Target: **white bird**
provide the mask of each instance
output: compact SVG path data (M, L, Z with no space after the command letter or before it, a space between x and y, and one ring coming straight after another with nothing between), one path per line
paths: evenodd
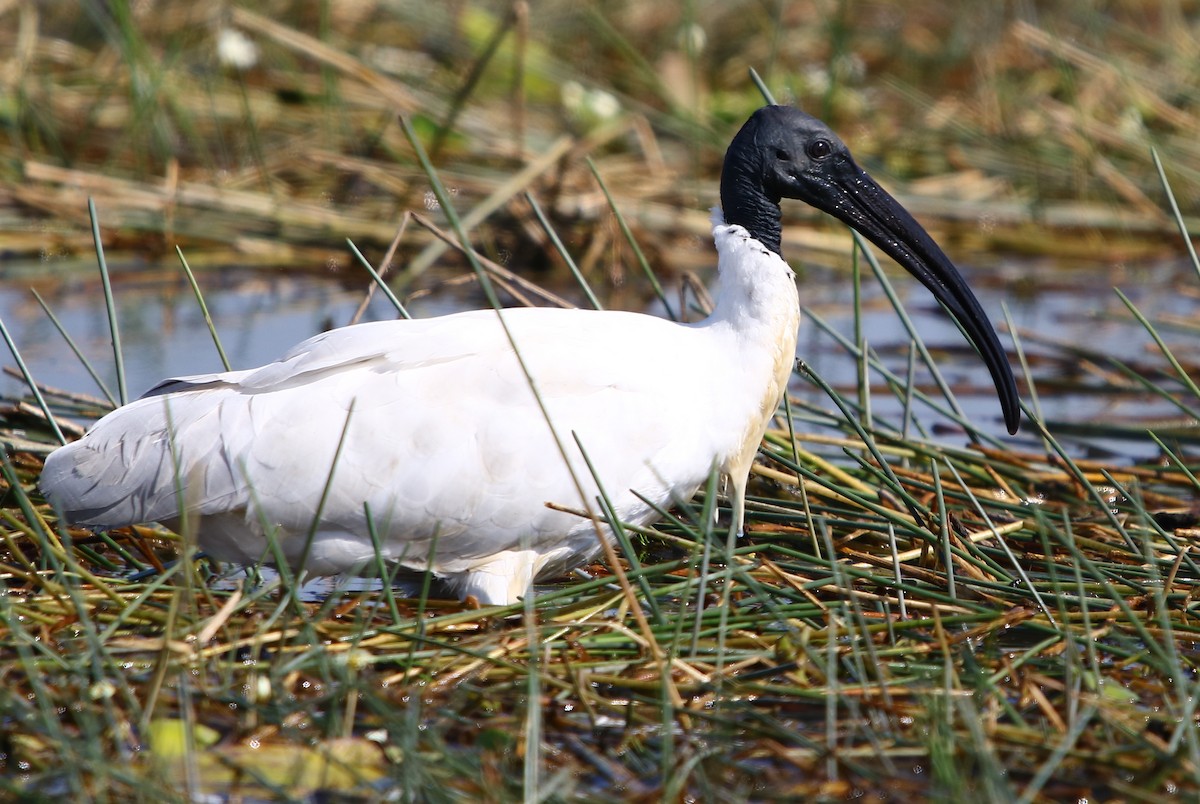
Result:
M199 546L218 559L240 563L284 561L317 575L372 570L377 558L368 526L375 528L383 560L435 574L484 604L511 604L527 594L534 579L564 572L596 555L610 528L546 505L592 509L602 488L621 521L642 525L656 519L656 510L690 498L716 467L729 485L735 529L742 531L745 486L756 451L793 371L800 314L793 272L780 255L781 197L801 199L851 225L920 279L958 320L992 372L1009 430L1015 433L1019 407L1011 369L988 318L951 262L915 220L854 162L846 147L823 123L792 107L768 106L753 114L727 149L713 229L721 288L715 311L703 321L687 325L629 312L546 309L480 310L427 319L368 323L323 333L298 345L277 361L255 369L169 379L98 421L82 439L54 451L47 459L39 486L69 522L103 529L156 520L176 527L184 515Z

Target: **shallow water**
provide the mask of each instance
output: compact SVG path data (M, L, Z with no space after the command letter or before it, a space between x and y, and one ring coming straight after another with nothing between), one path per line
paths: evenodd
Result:
M1132 361L1163 362L1154 354L1152 340L1125 309L1111 288L1117 283L1153 322L1165 315L1189 316L1196 307L1199 283L1188 266L1175 262L1117 269L1108 267L1062 269L1035 263L1006 263L987 270L963 268L994 323L1002 324L1002 304L1007 304L1018 330ZM349 321L365 290L366 281L351 289L323 278L269 270L226 270L201 277L206 301L233 368L245 368L273 360L301 339ZM98 279L85 273L47 283L27 267L16 278L0 279L0 313L35 378L49 386L99 395L98 389L28 291L33 283L113 392L117 389L107 319ZM221 370L218 355L193 295L179 275L118 272L115 290L129 395L134 398L164 377ZM1048 420L1081 423L1153 416L1178 416L1176 408L1149 396L1098 392L1094 380L1085 393L1070 375L1080 370L1080 363L1053 346L1024 341L1039 388L1042 413ZM924 290L902 275L892 280L922 336L950 384L966 389L959 398L970 420L998 435L1004 433L990 378L957 331ZM869 343L897 374L905 374L908 340L901 323L872 279L865 278L863 331ZM845 275L814 269L801 278L801 302L847 337L852 337L851 290ZM833 339L808 320L803 322L798 354L832 385L845 388L854 384L856 365ZM410 305L414 316L429 316L483 304L478 293L457 288L427 295ZM1149 440L1104 441L1100 446L1127 457L1146 458L1155 453ZM899 420L900 404L882 389L871 399L874 412ZM946 440L962 440L942 418L920 405L915 409L925 426L942 426ZM378 293L363 320L395 317L394 308ZM1185 356L1194 353L1195 335L1162 332ZM834 408L815 388L797 379L794 390L825 408ZM20 392L21 381L5 376L1 388L6 395ZM655 302L635 302L651 313L660 311ZM620 305L630 306L630 294L623 291ZM929 379L923 369L917 377L924 385Z
M278 271L234 270L201 278L204 298L232 368L246 368L274 360L300 340L349 321L364 294L324 279ZM182 279L141 280L135 275L118 275L114 289L128 392L134 398L165 377L222 370L219 355L194 295ZM28 280L0 281L0 312L32 373L39 382L73 391L100 395L97 387L30 293ZM107 313L99 283L87 279L38 290L107 386L115 393L116 377ZM380 296L373 301L364 320L395 316L394 309ZM6 376L2 390L9 394L22 387L19 381Z

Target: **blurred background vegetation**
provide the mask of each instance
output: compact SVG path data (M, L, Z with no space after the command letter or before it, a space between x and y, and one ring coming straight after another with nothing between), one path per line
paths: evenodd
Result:
M407 2L198 4L169 0L40 3L0 1L0 264L36 257L52 269L57 258L91 251L85 199L96 197L108 249L144 262L172 259L179 244L197 265L266 264L333 272L350 266L343 237L371 247L389 243L405 210L427 211L428 186L396 119L404 114L417 126L464 212L493 196L478 242L502 263L521 258L535 267L553 258L520 193L532 190L588 269L618 275L624 249L583 157L589 156L662 269L704 264L707 208L715 203L719 160L732 132L762 100L747 71L755 67L780 102L797 103L839 129L858 157L961 254L1028 253L1113 262L1179 249L1149 150L1158 148L1185 215L1194 215L1200 183L1196 112L1200 74L1195 2L927 2L820 0L801 2ZM401 263L426 241L416 232L402 244Z

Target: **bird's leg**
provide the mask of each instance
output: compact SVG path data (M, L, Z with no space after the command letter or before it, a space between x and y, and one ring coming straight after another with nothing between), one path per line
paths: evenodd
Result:
M729 475L730 500L731 504L730 540L731 550L733 544L744 535L745 498L748 476L737 473Z
M480 605L510 605L517 602L526 595L531 593L532 583L541 564L541 555L534 551L503 551L474 566L468 571L446 577L463 598L474 596Z

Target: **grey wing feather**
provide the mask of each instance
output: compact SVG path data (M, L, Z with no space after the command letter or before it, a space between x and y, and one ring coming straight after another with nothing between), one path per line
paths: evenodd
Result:
M146 397L118 410L82 439L55 451L47 459L39 484L43 494L75 524L113 527L143 522L175 519L185 508L203 513L231 508L242 492L236 479L236 468L226 458L220 436L220 404L211 399L196 399L215 393L232 394L227 388L174 396ZM203 505L181 505L176 489L187 485L189 498L203 501ZM199 462L185 452L185 445L205 450L206 459ZM183 482L177 467L197 467Z

